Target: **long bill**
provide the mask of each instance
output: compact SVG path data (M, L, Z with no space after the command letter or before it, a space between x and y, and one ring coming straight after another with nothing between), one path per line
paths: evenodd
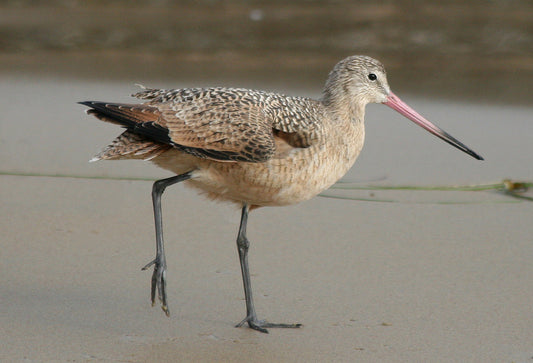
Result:
M398 112L415 123L436 136L455 147L464 152L479 160L485 160L480 156L461 142L426 119L405 103L398 97L394 93L390 92L388 97L384 104Z

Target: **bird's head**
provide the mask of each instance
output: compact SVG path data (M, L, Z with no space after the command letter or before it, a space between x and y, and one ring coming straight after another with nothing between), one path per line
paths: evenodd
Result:
M426 119L405 103L391 91L387 81L385 68L379 61L367 56L356 55L344 59L335 65L329 76L324 89L323 103L339 117L346 117L361 122L363 121L365 106L369 103L382 103L393 109L423 128L448 143L479 160L483 160L483 158L455 138Z

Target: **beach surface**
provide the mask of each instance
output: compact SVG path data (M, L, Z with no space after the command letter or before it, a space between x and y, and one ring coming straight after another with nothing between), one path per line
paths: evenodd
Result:
M149 301L151 272L140 270L155 254L150 181L131 178L155 179L171 175L143 161L86 162L121 131L86 115L77 100L131 101L128 95L137 91L131 83L16 76L0 82L0 226L2 245L0 256L0 361L227 362L320 362L533 362L533 203L493 191L329 190L328 194L367 200L354 200L319 197L296 206L260 209L251 213L249 222L250 256L253 289L259 316L273 322L300 322L304 327L296 330L270 329L269 335L233 326L244 317L245 307L235 241L240 209L228 204L214 204L181 185L170 187L163 197L170 318ZM444 186L494 183L507 179L533 181L532 107L435 101L404 94L392 85L395 92L414 108L486 158L480 163L446 144L379 104L367 107L367 140L362 155L344 179L357 186L378 185ZM319 97L320 87L313 89L277 89L285 93Z

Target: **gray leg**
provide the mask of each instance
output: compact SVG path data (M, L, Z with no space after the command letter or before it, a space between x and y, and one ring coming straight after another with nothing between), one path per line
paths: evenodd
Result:
M249 210L249 206L246 204L243 205L240 226L237 239L237 244L240 262L243 281L245 295L247 315L236 327L240 327L247 322L250 328L260 331L264 333L268 333L267 328L297 328L301 327L301 324L281 324L269 323L263 320L259 320L258 321L253 301L251 283L248 262L248 250L250 244L246 236L246 229Z
M174 184L191 178L191 172L156 181L153 185L152 194L155 224L156 236L156 258L142 268L144 271L154 264L154 269L151 284L151 296L152 306L155 305L155 294L157 290L162 309L168 317L170 314L167 304L166 287L166 261L164 249L163 231L161 205L161 197L166 188L167 187Z

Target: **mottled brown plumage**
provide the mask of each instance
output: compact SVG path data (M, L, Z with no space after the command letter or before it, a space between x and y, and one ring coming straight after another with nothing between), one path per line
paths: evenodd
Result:
M155 265L152 281L152 302L157 288L163 308L167 313L165 286L166 263L164 258L160 198L166 186L184 181L214 199L231 201L243 206L241 224L237 241L245 289L247 316L238 326L246 322L254 329L266 332L266 327L296 327L300 325L270 324L257 320L253 304L247 259L248 241L246 237L246 221L250 208L294 204L313 197L330 186L345 174L355 161L363 146L365 105L371 102L386 104L447 142L477 158L481 157L412 110L391 92L387 82L385 70L380 62L365 56L353 56L340 61L330 73L320 100L282 95L268 92L229 88L196 88L171 90L145 89L133 96L146 101L141 104L121 104L101 102L81 102L91 108L89 113L105 121L122 125L127 130L92 160L140 158L151 161L161 167L176 173L176 177L160 180L154 184L153 193L157 247L156 259L144 268Z

